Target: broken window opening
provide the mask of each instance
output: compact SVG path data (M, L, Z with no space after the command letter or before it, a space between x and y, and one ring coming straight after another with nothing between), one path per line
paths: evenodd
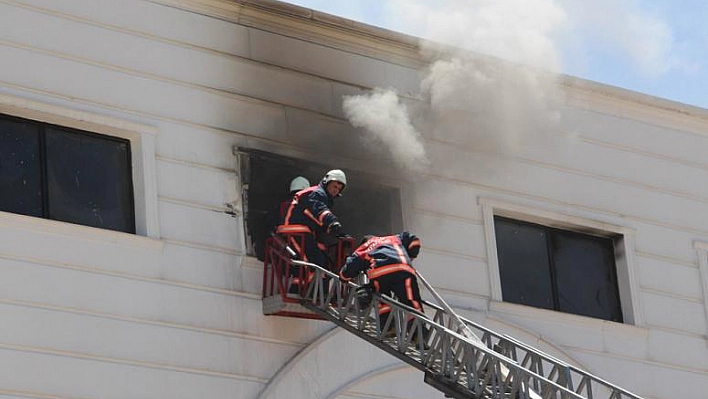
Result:
M296 176L302 176L308 179L312 186L319 183L328 170L341 168L337 165L327 165L261 151L241 148L239 153L245 216L244 220L247 239L247 254L262 260L264 253L264 244L269 235L266 225L266 218L269 212L274 212L287 197L290 183ZM348 184L341 197L336 198L333 210L343 225L344 231L358 239L366 234L389 235L402 229L402 213L399 187L383 185L362 172L344 168Z

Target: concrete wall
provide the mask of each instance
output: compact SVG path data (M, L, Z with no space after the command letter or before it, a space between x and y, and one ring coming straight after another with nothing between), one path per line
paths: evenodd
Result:
M420 62L412 40L298 8L264 2L252 4L221 0L157 1L12 0L0 2L0 112L130 138L133 144L139 234L135 236L0 212L0 397L115 398L257 398L443 397L422 383L422 374L324 322L261 316L259 262L245 255L242 218L225 215L225 202L240 206L240 181L232 146L256 148L367 172L375 171L379 164L374 159L358 159L345 149L360 147L356 131L342 118L341 97L377 86L392 87L404 95L417 92ZM708 387L708 360L705 280L708 202L706 146L708 126L706 112L599 86L568 82L567 125L560 126L546 146L531 146L512 156L490 155L462 145L426 142L434 171L412 184L403 183L406 226L423 237L426 246L418 267L461 312L645 396L659 398L701 398ZM628 237L628 291L636 323L623 325L503 303L496 292L488 215L497 211L526 213L567 223L588 223L619 230Z

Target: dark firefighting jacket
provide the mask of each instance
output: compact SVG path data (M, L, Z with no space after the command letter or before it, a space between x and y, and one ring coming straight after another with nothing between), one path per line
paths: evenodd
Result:
M308 232L316 235L322 232L330 233L331 228L335 223L339 225L337 217L331 211L334 201L327 193L322 183L305 189L296 193L285 213L282 225L278 227L278 233L289 233Z
M369 278L373 280L384 275L402 271L415 275L415 270L411 265L411 260L402 242L402 234L409 234L405 232L397 235L371 238L358 247L347 259L345 264L340 271L340 277L345 280L349 280L355 277L362 272L366 272Z

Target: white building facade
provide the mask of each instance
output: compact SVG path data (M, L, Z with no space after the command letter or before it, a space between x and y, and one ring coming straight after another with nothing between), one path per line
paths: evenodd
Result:
M546 145L525 147L512 155L482 151L460 142L423 137L431 166L414 180L380 172L392 167L389 161L367 151L342 110L342 96L366 93L376 87L393 87L407 102L415 103L425 62L413 38L273 1L200 0L9 0L0 2L0 140L0 183L5 199L0 216L0 398L424 398L444 396L422 382L423 374L328 322L261 315L262 262L257 259L256 210L267 209L257 200L270 194L267 164L301 172L314 182L330 167L347 171L351 195L336 200L358 235L367 227L360 209L381 204L364 202L372 192L388 204L376 218L379 231L409 229L422 238L424 250L416 266L462 315L522 341L647 398L703 398L708 390L708 215L707 111L575 79L563 79L565 119ZM550 293L541 306L524 305L536 283L508 280L521 275L510 254L521 246L503 240L518 234L544 238L542 249L551 260ZM600 302L611 314L591 317L576 309L564 309L565 295L591 284L596 275L561 276L560 266L587 250L608 265ZM112 166L109 172L94 173L90 161ZM92 195L103 191L116 194L98 205Z

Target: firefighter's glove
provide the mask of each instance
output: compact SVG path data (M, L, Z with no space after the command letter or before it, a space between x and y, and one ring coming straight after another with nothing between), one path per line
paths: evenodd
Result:
M340 222L336 221L331 224L329 228L329 233L338 238L346 238L350 237L349 235L345 233Z
M371 284L366 284L361 286L356 289L356 298L360 309L366 309L371 303L373 299L373 295L374 289Z

